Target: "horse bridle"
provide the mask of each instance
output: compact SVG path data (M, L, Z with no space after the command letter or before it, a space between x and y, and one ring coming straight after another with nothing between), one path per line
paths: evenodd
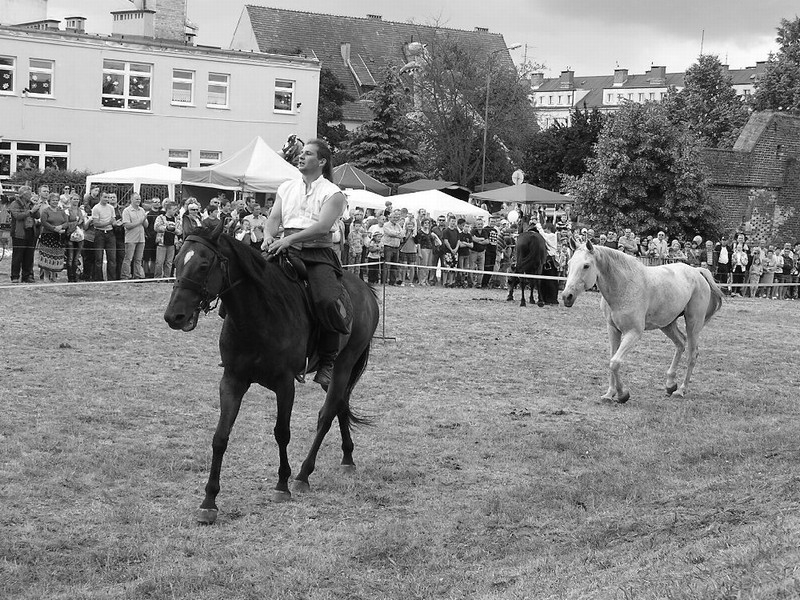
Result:
M240 281L231 283L228 258L221 253L218 248L207 240L199 236L189 235L183 241L199 243L212 251L213 257L208 269L208 274L202 282L186 277L176 278L173 289L185 289L197 293L200 297L199 309L206 314L217 307L221 296L237 285ZM209 290L209 280L215 271L214 266L219 263L222 279L217 294Z

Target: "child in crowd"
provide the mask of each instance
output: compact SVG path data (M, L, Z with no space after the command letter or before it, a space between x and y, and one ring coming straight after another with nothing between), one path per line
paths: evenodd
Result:
M370 238L367 247L368 248L367 259L368 265L367 269L368 275L368 282L371 284L377 284L380 279L380 271L383 247L382 242L383 233L378 229Z
M759 247L755 247L752 251L751 259L748 278L748 287L746 291L750 297L755 297L757 296L760 279L763 273L763 266L761 256L761 251Z
M354 221L351 225L350 231L347 238L348 246L348 265L356 265L361 262L362 253L365 243L365 233L361 221ZM354 267L349 267L349 269L361 277L361 267L356 266Z

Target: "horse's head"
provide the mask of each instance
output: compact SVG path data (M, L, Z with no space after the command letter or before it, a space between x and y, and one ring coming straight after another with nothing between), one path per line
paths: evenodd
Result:
M207 312L212 308L211 303L218 299L228 280L228 260L220 251L218 243L224 225L222 221L211 234L188 235L175 259L176 271L176 279L169 302L164 314L164 319L171 328L176 330L191 331L196 327L201 310Z
M598 272L595 249L591 242L587 241L585 245L580 244L569 261L567 280L562 295L562 299L566 307L571 307L579 295L583 292L592 288L596 284Z

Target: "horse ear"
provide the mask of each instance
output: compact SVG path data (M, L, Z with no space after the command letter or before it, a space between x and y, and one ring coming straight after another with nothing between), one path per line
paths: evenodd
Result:
M594 252L594 248L590 240L587 238L586 244L586 248L588 252L592 253Z
M568 243L570 247L570 249L574 252L577 248L578 246L574 236L570 235L569 238Z
M219 218L219 222L214 229L211 235L211 240L216 243L226 226L228 220L224 217L220 219Z

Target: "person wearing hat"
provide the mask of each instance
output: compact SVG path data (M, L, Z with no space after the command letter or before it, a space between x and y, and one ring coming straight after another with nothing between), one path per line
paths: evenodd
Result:
M34 197L32 190L29 186L22 186L14 200L10 205L9 209L12 219L11 229L12 233L12 248L11 281L17 284L21 281L25 283L34 283L33 266L37 234L35 226L36 220L39 216L42 205L38 197Z

